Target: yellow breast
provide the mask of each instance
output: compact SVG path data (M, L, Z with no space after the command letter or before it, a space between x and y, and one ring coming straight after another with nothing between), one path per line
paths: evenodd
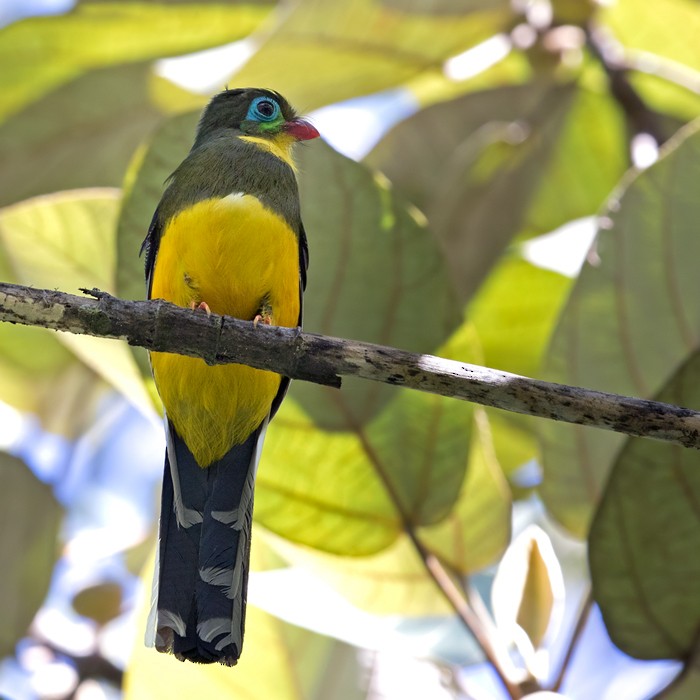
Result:
M300 307L298 238L284 220L266 208L254 196L237 193L221 199L205 200L178 214L167 225L162 236L153 272L151 297L164 299L185 307L205 301L214 313L252 320L266 301L272 307L272 324L289 327L297 326ZM155 380L168 417L201 466L207 466L224 455L233 445L243 442L267 415L280 383L280 375L239 365L208 366L203 360L165 353L152 353L151 358Z

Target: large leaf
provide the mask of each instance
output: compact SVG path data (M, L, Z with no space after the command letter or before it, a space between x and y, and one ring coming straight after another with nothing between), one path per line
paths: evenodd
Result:
M393 87L425 72L439 73L444 60L509 27L513 15L506 2L491 3L456 16L416 15L385 6L378 0L302 0L288 12L279 14L277 23L262 36L263 45L233 78L239 85L273 85L294 103L304 110Z
M700 5L693 0L667 0L660 6L641 0L619 0L608 5L601 15L601 21L609 26L617 37L626 47L647 51L700 70L700 53L697 46L697 38L700 33Z
M590 561L594 597L600 606L607 629L613 641L626 653L642 659L671 658L686 660L695 647L700 626L700 494L700 452L654 441L634 438L627 441L615 462L608 485L590 531ZM696 352L678 369L657 398L673 404L700 407L700 353Z
M461 315L447 273L447 264L437 242L413 208L392 192L390 184L362 165L340 155L320 142L300 153L302 212L309 241L311 263L304 305L304 326L310 331L346 338L354 338L424 353L434 352L460 323ZM341 393L309 384L297 383L291 391L319 425L327 428L344 429L368 422L393 394L392 388L346 378Z
M43 288L57 288L73 293L80 287L97 287L106 291L113 291L114 265L114 232L119 196L116 190L83 190L33 199L4 209L0 213L0 244L13 282ZM65 355L58 353L53 344L55 338L86 365L142 408L150 407L150 401L126 342L62 333L36 330L35 338L50 337L50 353L66 363ZM26 331L13 328L4 332L10 340L17 330L20 334L10 344L18 347L30 338ZM32 347L33 352L40 352L41 345Z
M117 186L121 184L131 155L142 140L164 116L164 107L159 104L158 86L166 87L165 81L153 76L147 63L111 67L90 72L48 93L5 121L0 127L0 159L4 166L0 176L0 204L4 205L39 194L90 186ZM183 98L188 107L192 107L192 98ZM177 106L176 95L172 95L169 100Z
M492 272L468 309L468 316L475 329L482 354L481 364L519 374L530 376L537 375L554 326L572 283L569 279L557 273L540 268L515 255L504 257Z
M488 427L482 412L477 421L477 429L469 453L467 473L458 494L458 499L448 514L436 524L425 526L415 523L416 533L422 542L454 571L465 575L476 572L493 563L507 547L510 537L510 494L494 454ZM420 560L408 536L401 533L389 547L372 556L350 557L300 547L288 541L272 540L273 546L289 561L309 569L329 583L356 606L376 614L424 615L449 613L450 609ZM337 522L337 529L360 540L350 542L342 554L358 553L384 524L365 513L364 517L366 529L362 530L349 519ZM297 508L298 522L311 529L315 522L313 513ZM345 473L336 478L336 490L345 491ZM265 521L256 503L256 518L260 523ZM259 475L264 485L266 466ZM264 493L265 485L261 490L259 481L257 494ZM364 484L357 490L368 489L370 485ZM459 471L460 465L455 463L454 469Z
M174 117L161 124L147 144L146 151L138 153L131 166L127 180L118 223L117 236L117 258L116 286L119 297L130 299L143 299L146 294L143 259L139 257L139 251L164 188L164 182L187 154L192 144L199 112L189 112Z
M504 8L509 6L509 0L464 0L380 0L381 4L400 11L431 15L461 15L493 9L500 6Z
M39 417L45 429L61 434L73 436L85 425L92 408L91 396L88 387L96 384L94 373L79 362L72 353L61 344L57 336L38 328L0 324L0 399L21 410L33 413ZM9 257L4 249L0 246L0 279L17 283L17 277L11 266Z
M251 605L247 609L246 630L243 654L234 670L217 664L199 665L178 662L173 656L158 653L143 644L148 605L145 596L140 613L141 624L125 680L125 700L169 700L182 697L233 698L251 700L325 700L330 697L340 700L361 700L363 696L356 681L359 671L356 649L285 623ZM264 542L254 536L252 548L252 568L258 571L269 552ZM150 586L153 571L146 571L142 578L145 587Z
M626 189L615 197L602 220L592 264L584 266L560 319L549 354L548 377L555 381L623 394L645 397L657 396L671 380L678 367L689 361L699 348L700 335L699 288L695 261L700 257L700 238L697 234L700 206L695 186L700 179L700 122L694 123L670 143L662 159L641 174L628 180ZM541 493L551 513L572 532L585 537L593 507L600 497L613 460L625 441L622 436L604 431L543 421L541 427L545 478ZM664 447L668 455L671 462L672 447Z
M398 189L423 211L448 254L451 275L463 299L469 299L509 242L522 231L528 211L576 94L573 87L534 82L526 85L506 87L465 95L449 102L428 107L395 127L367 157L367 162L385 173Z
M13 655L15 644L24 636L35 614L43 602L49 587L54 566L58 553L57 538L62 514L62 510L54 498L50 488L38 480L24 463L6 453L0 452L0 478L2 485L0 492L0 558L3 564L3 574L0 578L0 656Z
M73 11L60 16L31 18L14 23L0 31L0 64L13 68L0 72L0 116L16 111L25 104L40 97L46 91L90 69L122 63L134 62L191 52L230 42L246 36L259 25L270 9L259 2L185 2L179 3L136 1L121 2L80 2Z
M464 403L409 391L397 391L397 395L375 419L365 426L357 426L354 431L326 432L315 426L292 399L288 399L269 430L256 488L256 518L269 529L295 542L343 555L367 555L388 547L401 533L402 523L386 485L415 526L438 523L449 514L458 498L469 451L470 407Z

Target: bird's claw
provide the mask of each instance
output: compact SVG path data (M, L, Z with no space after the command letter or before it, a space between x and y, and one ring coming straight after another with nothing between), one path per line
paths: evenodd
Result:
M190 309L195 310L200 310L205 311L208 316L212 313L210 308L207 303L202 301L198 304L194 301L190 301Z

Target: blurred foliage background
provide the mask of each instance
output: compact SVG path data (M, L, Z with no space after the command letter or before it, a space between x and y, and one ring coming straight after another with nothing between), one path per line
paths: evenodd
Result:
M366 340L577 385L700 408L700 289L698 283L700 200L700 5L697 1L593 0L319 0L224 2L80 0L62 14L18 19L7 4L0 43L0 279L70 292L93 286L127 298L144 298L140 246L165 179L189 150L200 108L223 85L273 87L313 118L326 139L299 150L301 202L312 255L304 325L309 331ZM185 665L143 647L141 633L148 604L163 445L145 353L118 342L0 325L0 555L4 574L0 579L0 695L7 698L152 699L197 696L261 699L516 698L543 688L579 699L700 698L700 459L697 451L575 426L550 423L357 380L338 390L296 383L269 431L258 480L247 640L241 664L233 669ZM472 625L496 652L496 665L512 682L507 690L434 579L435 565L473 613ZM31 3L17 3L14 11L41 11Z

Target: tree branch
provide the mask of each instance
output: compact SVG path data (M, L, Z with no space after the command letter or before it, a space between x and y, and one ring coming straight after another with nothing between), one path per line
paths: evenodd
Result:
M600 63L605 71L608 78L611 93L623 111L633 135L640 133L646 133L652 136L658 145L663 144L666 139L656 114L646 104L632 85L627 76L628 68L621 60L621 49L610 33L601 28L593 26L586 29L587 44L593 54Z
M693 448L700 448L700 412L654 401L633 398L532 379L497 370L362 342L304 333L297 329L253 325L249 322L213 314L195 313L160 300L146 301L125 301L96 290L88 292L97 298L85 298L49 290L39 290L0 282L0 321L110 338L123 338L130 344L161 352L170 352L201 358L210 364L239 363L277 372L288 377L339 387L341 376L354 376L469 401L518 413L606 429L634 436L654 438Z

